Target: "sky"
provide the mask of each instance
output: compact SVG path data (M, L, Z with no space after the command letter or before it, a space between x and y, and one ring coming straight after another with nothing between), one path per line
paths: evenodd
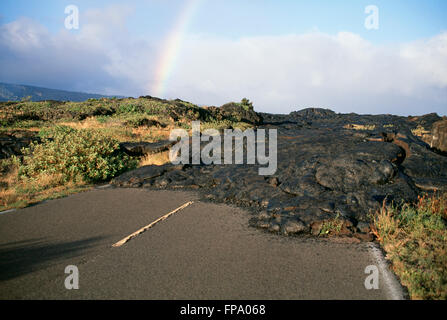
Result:
M119 1L90 0L0 0L0 82L32 85L58 89L114 95L133 96L149 95L170 99L180 98L201 105L220 105L246 97L252 101L258 112L285 113L309 107L321 107L344 113L418 115L434 112L447 116L447 0L324 0L319 1L281 0L138 0ZM66 6L75 6L79 14L77 18ZM76 19L79 28L71 28Z

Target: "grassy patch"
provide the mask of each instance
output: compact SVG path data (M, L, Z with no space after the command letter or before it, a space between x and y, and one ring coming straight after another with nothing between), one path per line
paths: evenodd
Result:
M149 154L145 156L140 159L139 166L152 165L162 165L167 163L170 162L169 157L169 150L167 151L161 152L153 154Z
M201 131L208 129L212 129L221 130L230 128L235 129L239 129L243 131L247 129L252 127L253 126L244 122L236 122L228 120L214 120L216 121L204 122L206 123L201 123Z
M344 128L354 130L373 130L377 127L375 125L371 125L353 124L348 124L344 126Z
M412 134L415 136L422 137L427 134L430 134L430 131L425 129L425 128L419 125L418 124L417 128L411 130Z
M412 299L447 299L447 194L437 194L430 196L422 196L415 205L391 206L384 206L375 216L374 220L375 228L374 232L387 254L387 258L391 261L394 271L399 277L403 285L407 287Z
M60 174L51 174L45 173L37 175L32 178L20 177L18 174L19 167L17 163L12 164L10 159L0 161L3 163L3 170L0 176L0 211L16 208L22 208L35 203L45 200L57 198L89 189L93 186L82 181L74 182L72 181L64 182Z
M338 235L340 232L343 226L343 222L340 218L338 212L335 218L324 221L321 227L319 234L319 236L334 235Z
M98 117L90 117L81 121L59 122L59 125L67 126L77 130L90 129L100 132L104 135L112 139L114 139L120 142L139 142L143 141L148 142L154 142L168 138L170 130L174 127L171 125L167 125L164 127L151 126L153 127L135 126L131 123L129 123L129 119L136 119L136 115L132 118L131 116L119 117L100 116ZM148 118L152 117L144 117L144 119Z

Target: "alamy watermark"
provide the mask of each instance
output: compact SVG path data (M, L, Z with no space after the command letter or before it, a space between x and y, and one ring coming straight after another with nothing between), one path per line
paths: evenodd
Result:
M64 272L69 275L65 278L64 284L66 289L70 290L75 289L79 289L79 271L76 265L67 265Z
M376 290L379 289L379 270L377 266L373 265L368 265L365 269L365 274L368 274L364 282L364 285L367 290L372 290L372 289Z
M171 163L176 164L244 164L244 158L247 164L253 164L266 165L266 167L259 167L258 171L259 175L273 175L277 169L277 129L257 129L256 131L252 129L246 129L244 132L239 129L225 129L223 136L223 160L222 157L222 137L219 131L215 129L205 129L201 135L200 125L200 121L192 121L192 135L190 140L187 130L181 129L171 130L170 141L178 141L171 149L169 155ZM202 142L208 143L202 149L201 145ZM268 154L266 148L266 140L268 140ZM244 148L247 152L244 157ZM265 132L268 131L268 139ZM246 141L245 148L244 147L244 141Z
M365 20L364 25L367 30L378 30L379 28L379 8L375 5L369 5L365 7L365 14L369 14L368 15Z
M65 19L64 24L66 29L70 30L75 29L75 30L79 29L79 8L75 5L69 5L65 7L65 11L63 12L68 15Z

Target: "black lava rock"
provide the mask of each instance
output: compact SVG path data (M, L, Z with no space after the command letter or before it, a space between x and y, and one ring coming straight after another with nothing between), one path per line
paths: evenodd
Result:
M307 109L290 115L278 115L264 114L258 115L264 123L259 129L276 129L278 133L277 171L273 176L265 177L258 175L259 164L223 165L148 166L123 174L112 182L119 186L146 186L152 188L174 188L197 189L207 199L252 208L254 213L250 221L251 225L273 232L288 235L307 233L317 234L323 222L332 219L342 220L344 232L360 232L360 239L371 239L367 233L371 215L379 209L383 201L397 203L416 201L419 194L426 191L447 190L447 157L433 151L425 142L412 134L411 130L416 125L410 118L387 115L376 115L338 114L326 109Z

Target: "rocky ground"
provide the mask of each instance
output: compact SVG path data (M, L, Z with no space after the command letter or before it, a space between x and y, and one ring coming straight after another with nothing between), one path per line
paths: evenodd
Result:
M205 199L252 208L253 216L250 222L254 226L285 235L308 234L319 234L326 221L338 221L342 223L339 234L352 235L363 240L371 240L370 227L370 216L382 205L383 201L398 203L415 201L421 192L447 191L447 158L445 154L445 120L434 114L418 117L403 117L388 115L377 115L337 114L327 109L306 109L286 115L260 114L245 116L260 129L278 129L278 167L274 176L262 176L258 174L258 165L181 165L147 166L125 173L113 180L112 184L118 187L138 187L158 189L194 189L199 191ZM432 134L431 127L437 130Z

